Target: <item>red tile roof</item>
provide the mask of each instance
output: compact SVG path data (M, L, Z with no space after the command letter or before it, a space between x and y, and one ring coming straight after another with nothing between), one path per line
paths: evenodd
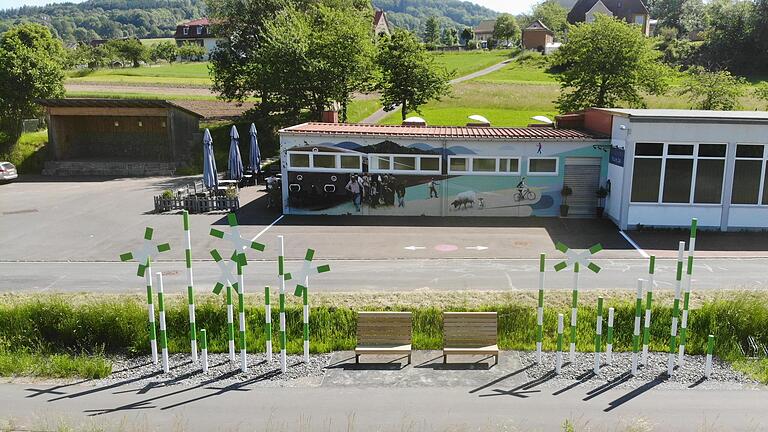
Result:
M600 139L605 137L580 130L543 127L519 127L515 128L503 127L468 127L434 126L421 127L415 126L330 123L305 123L283 129L279 132L288 134L325 135L383 136L438 138L458 138L484 140L573 140Z
M192 26L209 25L210 23L208 18L199 18L201 19L197 19L179 24L182 26Z

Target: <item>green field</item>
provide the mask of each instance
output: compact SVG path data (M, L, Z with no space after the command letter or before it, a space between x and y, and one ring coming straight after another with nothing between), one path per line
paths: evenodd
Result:
M167 64L130 68L99 69L83 75L81 71L70 72L69 82L90 82L144 84L190 85L209 86L211 82L209 75L207 62L194 62L190 63L181 63Z
M435 58L435 62L450 71L452 70L456 72L455 77L461 77L494 65L510 58L512 50L497 50L495 51L433 52L432 54Z
M513 62L499 71L453 86L453 96L438 102L432 102L421 107L421 115L430 125L462 125L468 122L467 115L480 114L489 119L494 126L507 127L519 127L534 122L531 117L535 115L543 115L553 118L557 113L554 102L559 94L559 86L554 75L546 72L546 62L528 57L522 62ZM672 80L673 85L664 96L645 96L649 108L664 108L691 109L691 104L687 98L677 94L681 77L678 73ZM739 100L743 110L765 109L765 104L752 96L750 87L746 95ZM382 121L383 124L399 124L401 120L400 112L391 114Z
M174 42L175 44L175 40L172 36L168 38L156 38L140 39L140 42L145 45L150 47L162 42Z

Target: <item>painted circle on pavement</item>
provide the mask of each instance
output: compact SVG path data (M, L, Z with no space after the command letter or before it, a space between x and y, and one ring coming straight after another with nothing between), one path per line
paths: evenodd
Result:
M435 250L441 252L450 252L458 250L458 246L450 244L439 244L434 247Z

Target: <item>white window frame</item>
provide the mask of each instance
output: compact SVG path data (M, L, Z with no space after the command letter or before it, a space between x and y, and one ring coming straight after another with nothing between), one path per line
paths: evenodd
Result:
M560 172L560 157L528 157L526 161L526 176L558 176ZM530 165L531 160L555 160L556 164L555 165L555 172L531 172Z
M202 35L203 33L203 26L197 26L197 31L196 29L197 35Z
M467 155L452 155L448 157L448 175L481 175L504 176L519 176L521 168L521 157L499 156ZM495 167L494 171L473 171L473 163L474 159L495 159ZM499 171L500 163L500 159L517 160L517 171ZM467 170L463 171L455 170L451 170L451 161L454 159L465 159Z
M735 169L736 161L743 160L762 161L761 166L760 183L759 187L757 204L730 204L731 207L736 207L751 208L764 207L768 206L768 202L763 202L763 196L766 185L765 179L766 169L768 169L768 143L763 143L743 142L741 143L737 143L734 152L734 171L733 175L735 179ZM744 157L740 157L736 156L738 149L738 145L756 145L763 146L763 155L762 159L758 158ZM732 180L731 184L733 184Z
M374 173L411 174L417 175L422 174L433 175L442 174L442 156L438 155L406 154L382 154L376 153L374 154L368 154L369 162L369 172ZM411 170L385 169L373 168L371 161L377 158L387 158L390 164L390 168L394 166L394 157L411 157L415 158L415 169ZM438 159L438 169L434 170L426 170L421 168L421 158L429 158Z
M722 142L661 142L640 142L639 144L662 144L662 156L642 156L632 155L633 160L632 162L633 170L629 185L632 185L634 178L634 159L661 159L660 179L658 193L658 197L656 202L640 202L632 201L630 192L630 205L653 205L676 206L692 206L719 207L723 206L724 192L727 181L725 177L728 157L728 143ZM682 203L667 203L663 201L663 192L666 173L666 163L668 159L689 159L693 160L690 189L689 192L689 201ZM709 160L724 160L723 180L721 186L720 203L694 203L695 196L696 180L698 164L698 159ZM701 144L708 145L725 145L725 156L721 157L716 157L698 156L699 148ZM684 145L693 146L693 151L692 155L669 155L669 145ZM636 153L636 147L638 143L635 143L635 148L633 153Z
M322 152L300 151L288 151L287 153L289 169L296 170L318 172L354 173L362 172L362 154L354 154L339 152ZM316 168L314 165L314 155L331 156L335 156L335 168ZM291 165L291 160L290 156L294 154L309 155L309 167L296 167ZM348 156L357 157L359 162L358 168L341 168L341 156Z
M189 33L189 28L188 26L184 26L183 29L183 35L187 36Z

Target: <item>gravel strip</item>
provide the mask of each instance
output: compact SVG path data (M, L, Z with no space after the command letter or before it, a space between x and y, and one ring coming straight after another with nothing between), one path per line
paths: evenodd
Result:
M631 377L632 353L613 353L612 365L605 364L605 353L601 357L602 362L599 375L593 375L594 353L585 353L577 352L574 364L568 364L569 352L563 352L563 365L559 376L554 375L556 357L554 352L542 352L542 364L535 364L535 352L519 352L522 365L530 365L526 372L536 386L553 387L562 387L563 382L578 383L587 387L596 387L610 385L610 388L635 388L647 384L655 387L673 389L687 388L710 389L740 389L759 386L758 382L735 370L726 362L713 357L713 367L710 379L704 379L705 355L685 356L685 363L682 368L676 368L675 376L671 378L667 376L668 353L648 353L648 367L638 366L638 375Z
M150 387L176 385L188 386L205 385L214 383L224 386L260 386L271 387L316 386L321 383L325 368L330 362L331 354L323 354L311 355L309 363L304 363L302 355L288 355L287 360L288 369L285 374L280 373L279 352L273 356L273 362L267 362L266 355L262 353L248 355L248 372L242 373L240 369L240 358L238 353L234 364L230 363L228 353L209 354L208 359L209 369L207 373L202 372L200 363L192 363L189 354L174 354L169 357L170 370L168 374L162 374L162 359L158 365L152 365L151 356L114 359L113 373L107 378L91 382L97 386L113 385L119 383L129 383L133 385L144 385Z

